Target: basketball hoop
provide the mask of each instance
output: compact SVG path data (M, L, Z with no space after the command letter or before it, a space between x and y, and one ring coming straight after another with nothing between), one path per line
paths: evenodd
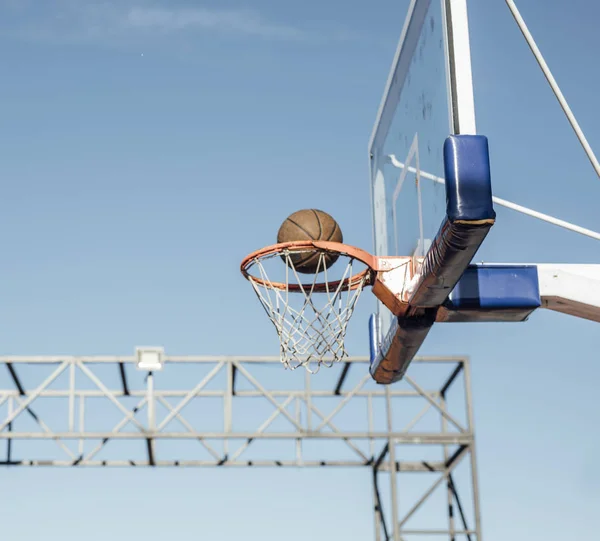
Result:
M322 364L329 367L345 358L347 354L344 343L347 326L364 286L375 284L380 266L390 271L393 266L407 265L411 258L397 258L397 265L391 265L389 259L383 260L357 248L340 243L323 241L297 241L277 244L263 248L247 256L241 263L241 272L249 281L279 336L281 361L285 367L293 370L303 365L310 373L316 373ZM315 272L308 275L299 271L295 262L300 254L312 254L318 257ZM326 262L331 260L335 255L335 263L328 266Z
M247 256L241 264L241 272L250 282L269 318L275 327L280 340L280 358L286 368L293 369L303 366L312 373L316 373L322 364L329 366L347 356L344 341L347 326L364 286L370 282L372 276L371 267L372 256L358 249L340 243L316 241L302 241L276 244L262 249ZM309 276L301 274L296 267L293 256L313 252L318 258L315 272ZM337 255L337 262L329 268L326 263L326 256Z

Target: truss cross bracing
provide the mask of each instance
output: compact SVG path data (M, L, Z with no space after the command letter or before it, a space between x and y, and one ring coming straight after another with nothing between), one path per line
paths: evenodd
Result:
M83 467L99 466L294 467L361 467L372 469L376 539L410 539L412 534L434 535L438 538L481 540L468 359L457 357L416 359L406 381L394 386L377 386L368 375L368 358L349 358L342 365L315 375L283 370L277 358L223 357L165 357L163 371L149 372L136 369L136 358L115 356L57 357L0 357L0 447L0 464L7 466L34 466Z

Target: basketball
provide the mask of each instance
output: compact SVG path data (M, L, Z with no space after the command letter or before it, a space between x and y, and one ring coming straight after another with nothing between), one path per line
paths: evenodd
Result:
M343 243L343 235L337 222L326 212L316 209L304 209L295 212L286 218L279 229L277 237L278 243L308 240L317 240ZM316 273L319 262L319 253L305 253L291 254L290 257L296 270L301 273L307 274ZM326 254L324 263L327 269L338 259L338 254ZM321 265L320 271L324 270Z

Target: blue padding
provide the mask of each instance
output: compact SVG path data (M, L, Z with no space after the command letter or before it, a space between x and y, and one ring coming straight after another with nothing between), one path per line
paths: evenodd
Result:
M448 137L444 144L444 164L446 187L447 218L452 222L461 221L475 221L495 219L495 212L493 208L488 140L485 136L477 135L454 135Z
M444 303L467 267L488 233L493 223L481 224L467 224L463 223L453 224L446 218L432 243L419 270L422 278L409 299L409 305L416 307L437 307Z
M410 364L429 332L435 320L434 312L422 316L406 318L396 318L382 344L377 355L371 364L370 373L373 379L379 384L390 384L401 380Z
M447 138L444 145L444 157L446 181L447 215L442 224L426 255L419 272L423 277L409 298L409 304L415 307L434 308L444 303L483 242L495 220L492 197L488 147L487 138L483 136L455 135Z
M478 310L515 309L535 309L541 306L537 266L472 265L468 267L452 292L447 305L454 309Z
M524 265L507 266L503 265L473 265L468 267L447 301L438 313L437 321L452 322L514 322L525 321L533 311L541 306L537 267Z
M496 323L503 322L511 322L513 323L526 321L531 314L536 309L530 308L525 308L519 309L513 308L491 309L479 309L475 310L465 309L454 309L451 307L441 306L437 313L436 322L453 323L471 323L492 322Z
M372 364L378 353L380 345L380 326L381 328L379 314L372 314L369 319L369 327L370 349L370 360Z

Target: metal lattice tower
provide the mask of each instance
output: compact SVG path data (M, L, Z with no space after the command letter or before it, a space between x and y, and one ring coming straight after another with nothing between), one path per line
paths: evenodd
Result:
M278 358L220 357L166 357L162 372L137 371L135 356L57 357L0 357L0 382L0 441L0 464L11 467L22 466L88 467L92 466L303 467L360 467L372 469L374 504L375 540L399 540L419 534L438 538L481 540L469 368L468 359L460 357L418 358L402 386L376 386L366 371L368 358L349 358L339 370L328 372L336 379L330 388L322 388L322 376L294 373L284 379ZM417 514L441 489L443 502L439 509L429 512L424 523L413 524ZM421 385L417 382L419 367L425 375L442 374L441 385ZM418 494L408 478L417 475L430 484ZM458 391L459 400L447 399L452 388ZM309 442L320 442L311 450L307 449ZM466 474L455 473L466 465ZM284 389L293 381L298 387ZM340 457L331 459L332 451Z

